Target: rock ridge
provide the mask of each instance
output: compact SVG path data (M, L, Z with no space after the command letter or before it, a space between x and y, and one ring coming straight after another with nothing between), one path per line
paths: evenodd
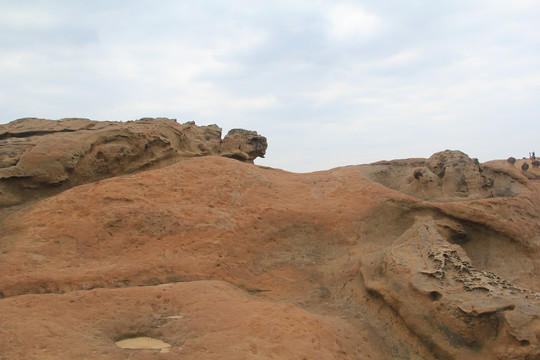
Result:
M398 191L424 200L438 202L451 202L498 197L508 197L527 192L532 186L526 177L514 167L507 164L501 167L501 162L495 162L480 164L477 159L472 159L463 152L455 150L446 150L434 154L428 159L410 159L378 162L371 164L357 166L359 172L371 180Z
M253 131L238 129L231 130L222 140L221 129L216 125L198 126L193 122L178 124L175 119L159 118L144 118L136 121L120 122L105 121L101 122L80 118L69 118L58 120L50 120L34 118L24 118L0 126L0 208L19 204L53 194L78 185L115 176L169 165L184 158L199 156L225 156L251 163L258 157L264 157L267 146L266 138Z
M115 124L94 124L106 128L110 136L81 145L92 157L57 156L74 168L67 181L76 184L84 169L91 174L102 168L111 176L75 186L57 194L43 194L43 188L37 188L42 200L14 209L0 221L0 359L52 358L133 359L160 359L168 356L185 359L258 358L369 359L537 360L540 356L540 190L535 179L506 161L481 164L462 152L444 151L425 159L396 160L302 174L255 166L244 160L263 153L266 141L251 131L234 130L228 140L221 140L219 128L144 119L119 130ZM41 136L58 142L40 145L64 155L78 142L64 135L81 133L93 139L87 119L48 123L78 131ZM169 355L155 350L123 349L116 345L119 340L150 337L168 344ZM23 171L54 180L63 173L42 173L28 165ZM192 154L176 161L176 153ZM36 122L28 132L40 130ZM10 135L3 140L25 139ZM134 150L143 149L147 159Z

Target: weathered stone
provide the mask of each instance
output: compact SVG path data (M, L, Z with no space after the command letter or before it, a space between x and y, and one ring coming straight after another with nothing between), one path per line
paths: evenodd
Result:
M0 358L17 359L40 358L71 359L177 358L188 359L244 358L375 359L445 359L500 360L536 359L540 354L539 294L540 286L540 190L537 179L525 177L521 170L502 160L480 165L458 153L426 159L407 159L300 174L265 168L217 156L193 157L165 166L80 185L12 212L0 221ZM140 337L156 338L169 345L166 355L157 350L121 349L115 342ZM464 196L457 195L453 179L464 177L469 185ZM194 151L209 151L215 142L193 141ZM423 194L403 185L424 180ZM483 189L482 176L493 180L488 194ZM102 150L104 158L118 152ZM527 173L538 173L533 167Z
M446 150L433 155L428 159L410 159L381 162L356 167L362 174L371 180L398 191L424 200L440 202L447 202L467 200L475 200L484 198L512 196L526 191L530 184L524 176L516 173L513 169L503 168L498 164L493 168L488 164L480 165L477 159L472 159L462 152Z
M0 125L0 207L11 206L65 190L74 186L123 174L166 166L187 157L214 155L220 155L225 151L229 157L232 144L248 154L245 158L230 156L240 160L251 162L259 156L263 156L267 146L265 138L253 132L242 130L231 131L232 135L221 141L221 129L216 125L198 126L193 121L181 125L174 120L163 118L145 118L137 121L121 122L100 122L77 118L57 120L57 121L33 118L27 118L14 121L5 125Z
M256 132L240 129L232 129L224 138L221 144L222 155L228 157L243 161L251 162L258 157L264 157L267 147L267 139Z

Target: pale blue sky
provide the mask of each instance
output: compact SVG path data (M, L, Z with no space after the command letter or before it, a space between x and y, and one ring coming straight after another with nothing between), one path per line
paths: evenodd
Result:
M54 1L0 0L0 124L28 116L56 119L70 117L120 121L163 116L204 125L216 123L226 131L237 127L255 130L269 139L267 157L255 163L300 172L407 157L428 157L438 150L459 149L482 161L525 156L532 150L539 151L540 111L540 2L529 0L473 0L435 1L429 0L325 1L321 0L225 1L60 0Z

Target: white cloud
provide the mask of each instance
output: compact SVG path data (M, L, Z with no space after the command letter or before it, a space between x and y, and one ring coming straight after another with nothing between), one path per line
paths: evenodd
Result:
M13 29L23 30L45 28L49 28L53 26L57 23L57 19L50 12L38 7L34 6L14 7L3 5L0 14L0 27L7 27Z
M420 54L418 51L410 50L404 50L406 51L401 51L389 57L378 62L377 63L383 66L387 66L407 64L415 61L420 58Z
M24 69L26 57L21 53L5 53L0 56L0 68L8 71L19 70Z
M379 28L381 24L380 18L373 14L367 12L362 8L353 4L341 3L332 7L329 12L329 18L331 26L330 30L333 36L338 39L343 41L358 38L362 39L368 37L376 32Z
M26 115L53 118L80 116L103 120L126 120L149 116L167 116L202 124L215 123L223 127L243 127L258 131L269 138L268 156L258 163L293 170L322 169L348 163L360 163L413 154L427 156L439 146L455 148L462 146L474 156L519 157L517 149L537 141L534 135L540 132L540 87L540 33L538 29L540 6L534 0L506 1L438 2L374 1L287 0L250 2L239 0L226 2L214 0L196 2L164 0L158 6L146 0L111 2L0 0L0 80L0 124ZM490 128L490 138L478 134Z
M316 105L324 105L341 99L348 98L357 91L357 88L347 82L335 82L331 83L325 84L324 88L313 91L308 91L304 93L305 97L314 101Z

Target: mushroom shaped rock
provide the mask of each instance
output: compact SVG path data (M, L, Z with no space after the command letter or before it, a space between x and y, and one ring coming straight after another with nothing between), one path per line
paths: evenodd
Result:
M259 135L256 131L252 131L241 129L231 129L222 141L221 146L222 156L232 158L246 162L252 163L258 157L264 158L267 147L267 139L263 136Z
M450 198L459 198L468 197L472 193L482 195L479 197L488 197L489 193L489 189L493 186L493 181L482 174L482 169L477 159L472 159L467 155L460 151L445 150L434 154L428 160L428 168L441 179L441 185L443 194Z

